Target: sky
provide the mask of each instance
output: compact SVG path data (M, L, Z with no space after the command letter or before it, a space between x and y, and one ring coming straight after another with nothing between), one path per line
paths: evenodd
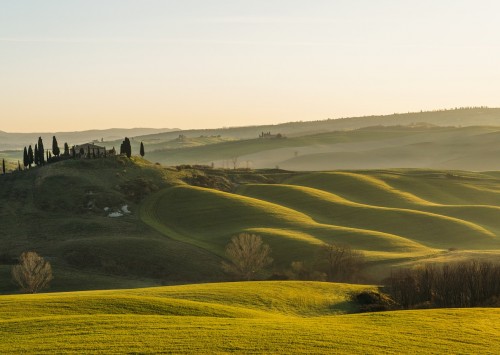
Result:
M37 132L140 127L169 128L210 128L264 124L471 106L500 107L500 2L496 0L251 0L0 0L0 130L10 132Z

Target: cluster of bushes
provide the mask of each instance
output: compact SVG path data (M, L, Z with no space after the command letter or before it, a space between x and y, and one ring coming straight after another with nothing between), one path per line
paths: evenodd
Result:
M230 192L234 189L234 184L229 181L226 177L222 176L212 175L194 174L185 178L184 177L184 181L193 186L197 186L202 187L216 189L221 191Z
M446 264L441 266L427 265L411 270L401 270L393 273L386 281L386 289L393 299L403 308L422 308L441 307L445 308L458 307L496 306L500 305L500 263L477 261L467 261L458 263Z

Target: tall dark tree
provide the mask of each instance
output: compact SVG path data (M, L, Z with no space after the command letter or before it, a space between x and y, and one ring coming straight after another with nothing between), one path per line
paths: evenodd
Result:
M27 166L28 168L29 162L28 152L26 147L24 147L23 158L23 164L26 169Z
M38 140L39 159L39 163L40 165L44 165L45 163L45 151L42 138L40 136Z
M35 144L34 151L34 162L36 166L40 165L40 157L39 159L40 152L38 148L38 146L39 145Z
M123 152L120 153L122 154L126 154L129 159L131 156L131 144L129 138L125 137L125 138L122 144L123 146Z
M6 171L5 164L5 159L2 159L2 171L5 176Z
M67 142L65 143L64 144L64 156L69 157L70 153L70 150Z
M22 171L21 165L19 159L18 162L18 171Z
M72 148L72 157L75 158L76 158L76 149L74 145Z
M46 161L49 162L50 162L51 158L51 155L49 151L47 149L46 154Z
M34 156L32 146L30 145L28 149L28 165L30 169L31 167L31 166L34 162Z
M57 137L53 136L52 147L52 154L57 157L60 155L60 148L58 147L58 143L56 138Z
M59 145L57 144L57 140L56 136L52 136L52 154L56 157L58 157L61 152L60 148L59 150Z
M145 153L143 142L141 142L140 147L140 153L141 157L144 157Z

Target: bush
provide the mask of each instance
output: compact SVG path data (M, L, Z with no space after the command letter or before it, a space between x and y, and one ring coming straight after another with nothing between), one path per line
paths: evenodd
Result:
M391 299L388 295L372 291L365 291L360 293L353 296L353 300L360 305L360 312L369 312L386 311L395 309L397 305L395 301Z

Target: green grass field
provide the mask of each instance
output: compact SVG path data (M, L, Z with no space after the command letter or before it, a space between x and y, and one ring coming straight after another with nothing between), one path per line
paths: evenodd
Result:
M293 261L310 261L315 259L323 242L344 242L363 252L370 264L364 275L365 282L378 282L394 268L416 264L422 261L437 262L475 258L492 260L499 257L500 180L497 173L403 169L296 173L272 170L259 171L175 169L162 167L137 158L130 160L121 157L102 160L71 160L24 172L0 177L0 213L2 224L0 231L0 293L12 293L17 289L10 279L12 260L26 250L34 250L47 258L53 266L55 275L51 290L56 291L141 287L177 283L226 280L220 266L224 256L224 250L231 237L243 231L258 234L271 246L274 263L268 274L286 272ZM189 185L186 181L204 181L222 179L230 184L230 192ZM107 217L110 212L120 210L126 204L131 212L119 218Z
M392 353L455 353L494 354L500 345L500 309L466 309L399 311L376 313L356 314L357 305L351 301L350 294L373 288L369 286L308 282L248 282L192 285L113 291L95 291L32 295L0 296L0 353L34 352L39 353L98 353L103 352L126 353L226 353L236 351L246 353L359 353L369 354Z
M500 255L500 244L498 220L500 216L499 179L489 174L420 170L399 170L304 173L294 174L279 183L256 184L250 183L240 184L233 194L205 188L183 185L169 187L149 197L142 206L142 219L160 232L177 240L195 245L222 256L225 246L233 235L244 231L259 234L272 248L276 267L287 267L293 261L313 259L321 243L330 241L346 243L364 252L369 261L396 266L400 263L407 264L422 258L456 259L457 255L474 254L479 258L489 258ZM387 269L379 275L379 279L387 274Z

